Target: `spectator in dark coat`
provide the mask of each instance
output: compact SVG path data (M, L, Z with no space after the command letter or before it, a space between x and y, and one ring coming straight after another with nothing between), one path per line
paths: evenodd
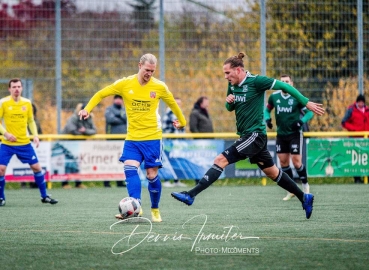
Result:
M203 96L201 96L195 103L190 115L189 126L190 124L190 131L193 133L212 133L213 131L213 125L208 110L209 105L209 101L207 97ZM199 181L199 179L195 179L196 183L196 185Z
M190 131L193 133L212 133L213 131L213 126L211 118L208 112L209 102L208 98L204 96L202 96L195 103L190 115Z
M127 118L125 109L123 105L123 100L121 96L119 95L115 95L113 100L113 104L107 108L105 112L106 128L106 134L126 134L127 132ZM124 187L126 186L124 182L122 181L117 181L117 186L120 187ZM111 187L110 182L111 181L104 181L104 186L107 187Z
M74 112L72 116L68 119L66 124L62 132L63 134L80 135L92 135L96 134L97 131L95 126L93 122L93 118L91 117L85 120L81 120L78 114L79 111L84 108L84 104L82 103L78 103ZM76 179L75 183L75 187L78 188L86 188L86 186L82 184L82 182ZM69 181L66 181L62 182L62 187L66 189L70 189L71 187L68 182Z

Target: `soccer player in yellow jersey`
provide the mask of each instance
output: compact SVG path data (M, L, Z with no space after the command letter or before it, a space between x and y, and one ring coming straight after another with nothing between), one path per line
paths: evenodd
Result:
M46 191L46 184L44 178L44 174L38 160L35 152L30 142L30 139L27 134L27 125L34 136L33 141L37 148L39 145L39 140L36 125L34 119L31 101L25 98L21 97L22 89L23 91L21 79L16 78L9 81L9 89L10 95L0 100L0 132L3 136L1 145L0 146L0 206L5 206L5 174L7 166L12 156L16 155L19 160L23 163L28 163L34 173L34 179L40 191L42 203L56 204L58 201L49 197ZM5 127L1 123L4 119Z
M158 174L158 170L162 165L162 133L161 122L159 112L159 103L161 98L178 118L173 122L173 126L178 129L182 128L186 125L186 121L172 94L165 83L151 76L156 71L157 59L153 54L146 54L141 57L138 66L139 70L137 74L125 77L104 88L96 93L91 99L84 109L79 112L80 117L84 119L88 118L91 111L103 98L113 95L122 95L127 115L127 135L120 161L124 163L124 170L126 177L127 188L129 196L137 199L141 202L141 182L137 170L141 163L145 161L146 176L149 183L148 188L150 194L152 221L157 223L162 221L159 210L159 205L161 193L161 184ZM115 218L124 218L118 214Z

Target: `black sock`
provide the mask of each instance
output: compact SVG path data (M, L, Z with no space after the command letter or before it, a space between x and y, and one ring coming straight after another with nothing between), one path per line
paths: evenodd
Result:
M288 167L283 167L281 168L283 172L284 172L293 180L294 180L293 176L293 172L290 166L286 166Z
M302 165L298 170L296 167L296 170L302 183L305 184L308 182L306 168L302 163Z
M277 182L277 184L289 192L294 194L302 203L303 201L304 194L303 192L296 184L287 174L280 170L277 179L273 180Z
M188 190L188 194L192 197L194 197L201 192L207 188L218 179L223 171L224 170L220 167L214 164L213 165L213 166L207 171L203 177L195 187L189 191Z

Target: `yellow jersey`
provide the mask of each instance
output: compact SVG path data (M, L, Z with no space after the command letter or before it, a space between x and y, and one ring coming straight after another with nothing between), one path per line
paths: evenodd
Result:
M37 136L37 129L34 120L33 114L32 105L30 100L22 97L16 102L11 96L7 96L7 97L0 99L0 125L0 129L1 133L9 132L15 136L17 140L16 142L12 142L8 141L4 136L2 139L2 143L8 145L25 145L30 143L30 139L28 135L27 126L29 126L32 133ZM2 121L4 121L5 127L1 123Z
M182 126L186 126L186 120L181 110L175 100L172 94L165 83L153 77L143 86L139 83L137 74L123 78L97 92L91 99L84 109L90 113L93 108L105 97L113 95L120 95L123 99L127 116L127 135L126 140L139 141L162 139L162 132L161 121L159 111L159 107L160 99L162 99L177 117L179 122Z

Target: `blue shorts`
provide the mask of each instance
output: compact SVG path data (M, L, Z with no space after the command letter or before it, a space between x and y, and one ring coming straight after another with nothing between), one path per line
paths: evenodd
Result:
M162 140L137 141L126 140L123 149L123 153L119 160L123 162L127 160L137 160L140 164L144 161L145 163L144 168L147 169L147 168L162 167L162 153L163 147Z
M5 165L6 167L9 163L9 162L13 155L16 155L19 160L23 163L28 163L30 166L39 162L37 158L36 154L31 144L16 146L11 146L3 144L1 144L0 147L0 165Z

